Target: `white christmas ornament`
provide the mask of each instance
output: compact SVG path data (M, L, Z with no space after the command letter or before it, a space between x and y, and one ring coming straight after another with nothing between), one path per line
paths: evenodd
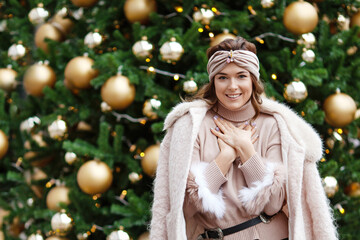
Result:
M39 24L44 23L46 18L49 16L49 12L46 10L45 10L41 5L35 8L34 8L29 12L28 17L31 23L36 25Z
M128 234L122 230L117 230L119 231L114 231L110 233L110 234L107 238L107 240L130 240L130 238Z
M84 41L85 45L86 45L90 48L93 48L101 44L102 42L102 36L97 32L89 32L85 37Z
M14 60L17 60L21 58L25 55L26 51L25 47L21 44L12 44L8 50L8 57L9 57Z

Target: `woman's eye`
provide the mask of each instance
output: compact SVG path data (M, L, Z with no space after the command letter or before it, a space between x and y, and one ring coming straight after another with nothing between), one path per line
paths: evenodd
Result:
M248 76L244 75L239 75L239 78L246 78Z
M227 78L224 76L219 76L218 79L223 80Z

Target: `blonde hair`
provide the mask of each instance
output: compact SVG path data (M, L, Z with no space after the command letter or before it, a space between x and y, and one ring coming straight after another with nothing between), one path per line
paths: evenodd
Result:
M252 52L256 55L256 48L254 44L249 42L242 37L238 37L234 39L227 39L223 41L217 45L210 47L207 51L207 55L208 59L217 51L223 50L227 51L234 50L247 50ZM218 101L215 91L214 79L211 79L209 83L202 86L197 93L193 96L186 98L185 101L190 101L198 99L201 99L207 102L209 105L214 106ZM264 91L264 87L261 81L257 79L254 75L250 73L250 75L252 82L252 94L250 98L255 111L255 114L252 120L256 118L260 113L260 106L262 102L261 95Z

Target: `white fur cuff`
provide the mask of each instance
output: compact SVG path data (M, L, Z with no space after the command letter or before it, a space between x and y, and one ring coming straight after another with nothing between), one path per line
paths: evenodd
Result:
M198 195L199 199L201 199L203 207L204 212L208 212L212 213L219 219L220 219L224 216L225 210L225 203L223 199L223 194L221 188L218 193L215 194L211 192L208 186L208 182L206 181L205 174L204 174L207 167L208 167L209 163L199 162L201 163L193 164L190 171L194 175L196 184L198 185Z

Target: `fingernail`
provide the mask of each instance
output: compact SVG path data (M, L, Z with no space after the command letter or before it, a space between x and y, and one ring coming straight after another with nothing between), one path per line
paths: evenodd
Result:
M212 118L217 119L218 119L218 116L216 115Z
M252 122L251 126L252 125L254 128L256 126L256 122Z
M220 118L221 120L225 120L221 117Z
M219 131L219 128L217 127L214 129L217 131Z
M247 120L245 123L245 125L248 125L249 124Z

